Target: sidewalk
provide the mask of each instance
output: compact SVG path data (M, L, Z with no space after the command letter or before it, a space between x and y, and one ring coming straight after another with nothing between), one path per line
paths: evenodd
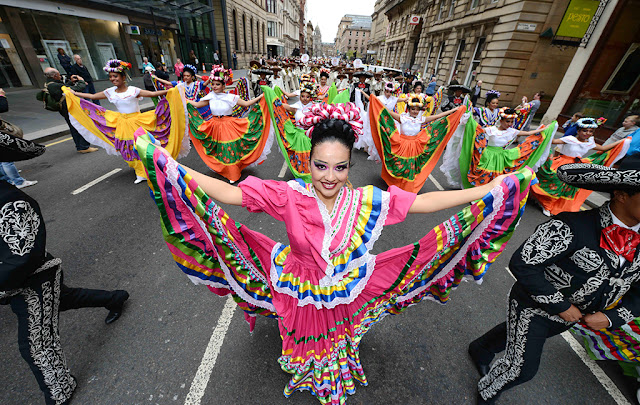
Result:
M9 103L9 112L2 114L2 118L22 128L25 134L24 138L42 143L69 134L69 129L66 123L59 113L45 110L40 102L35 98L40 89L29 89L9 90L6 95ZM592 208L598 207L609 199L604 193L593 192L585 204ZM96 92L112 86L108 80L95 82ZM140 105L142 111L147 111L154 107L150 99L145 98ZM137 87L144 88L142 77L132 78L129 84ZM115 110L115 106L106 100L101 100L101 105L108 109ZM234 72L235 78L244 76L249 72L245 70L238 70ZM173 73L170 80L175 80Z

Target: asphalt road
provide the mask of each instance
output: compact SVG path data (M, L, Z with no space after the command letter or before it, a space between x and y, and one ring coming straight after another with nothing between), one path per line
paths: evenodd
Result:
M163 241L158 213L145 184L133 185L134 173L123 161L102 151L85 155L77 154L70 139L50 146L42 157L17 164L24 177L40 183L24 190L39 202L47 227L49 252L63 260L64 282L71 286L128 290L131 296L122 318L110 326L104 325L105 309L81 309L61 313L60 331L69 366L79 382L73 404L183 404L227 300L191 283L175 265ZM361 342L361 358L369 383L349 398L348 404L474 404L478 376L466 353L468 343L505 319L507 292L514 281L505 268L510 256L538 224L547 218L531 203L505 252L490 269L482 285L463 283L446 306L426 301L376 325ZM202 399L202 404L318 404L309 393L299 392L286 399L281 393L290 376L279 369L280 339L276 321L260 317L251 335L240 310L235 310ZM561 336L548 339L537 378L504 394L498 404L616 404L612 398ZM0 374L0 405L43 404L43 398L30 371L18 352L16 319L8 306L0 306L0 361L5 371ZM412 215L403 223L386 228L376 247L377 252L414 242L455 211L451 210L428 215ZM276 240L287 242L283 225L263 214L251 214L239 207L225 207L231 217ZM356 150L350 179L355 186L370 184L386 188L380 177L380 166ZM265 164L245 171L243 177L254 175L264 178L277 178L283 163L282 156L275 145ZM635 396L635 383L622 377L617 365L599 363L630 402ZM123 170L75 196L71 192L118 167ZM182 162L195 169L210 172L193 150ZM446 180L437 167L432 175L444 186ZM422 192L436 190L434 183L428 180ZM292 178L288 171L284 179Z

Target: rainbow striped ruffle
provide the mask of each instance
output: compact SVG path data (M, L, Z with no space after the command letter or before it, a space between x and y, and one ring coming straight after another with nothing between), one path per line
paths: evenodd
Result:
M640 362L640 317L636 319L620 328L613 330L593 330L581 324L577 324L570 330L576 335L584 339L584 345L587 351L594 360L615 360L627 362Z
M398 314L424 298L444 302L465 277L480 281L490 265L503 251L523 212L533 174L532 170L526 169L512 175L483 198L437 226L416 243L373 255L357 267L342 270L336 266L335 274L342 276L330 286L308 285L296 291L303 295L291 294L297 281L287 276L288 266L284 260L289 253L288 248L234 221L202 191L185 170L151 143L149 137L141 133L136 142L138 153L147 170L151 195L159 209L164 239L177 265L195 283L204 284L217 295L232 295L253 327L256 314L278 318L283 342L279 364L293 376L283 392L287 396L297 390L310 390L322 404L344 404L348 394L355 393L355 381L368 384L359 356L359 345L362 338L373 325L389 314ZM349 296L345 303L334 306L298 305L302 299L324 300L325 287ZM356 249L347 252L346 264L367 253ZM358 287L350 290L342 285L358 278ZM366 223L378 222L372 215L361 214ZM371 201L380 200L372 194ZM369 281L362 282L365 273ZM284 287L289 291L279 292Z

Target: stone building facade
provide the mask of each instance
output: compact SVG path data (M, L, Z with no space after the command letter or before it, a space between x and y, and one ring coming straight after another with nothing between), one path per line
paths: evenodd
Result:
M236 0L235 2L226 2L227 10L227 20L229 24L228 30L229 34L229 44L231 51L235 50L237 54L239 68L248 67L249 61L255 59L261 55L267 55L267 5L265 1L251 0Z
M335 41L336 45L336 49L341 55L345 55L349 57L364 58L367 54L368 44L371 34L371 28L372 20L371 16L367 16L347 14L340 20L337 36Z
M299 40L299 22L301 10L299 1L293 0L285 0L282 2L283 6L283 15L282 19L283 25L283 30L284 56L291 56L294 50L295 49L299 49L300 45Z
M381 0L378 13L384 13L388 19L388 34L384 43L380 45L383 64L393 67L418 71L424 76L436 75L439 83L447 85L455 76L460 83L472 86L477 79L483 80L483 89L496 89L502 93L501 102L507 105L518 104L522 96L530 97L536 92L542 90L548 95L542 104L541 112L545 110L556 89L560 83L575 53L575 48L554 46L551 42L570 0L432 0L428 1L408 0ZM409 23L412 16L419 16L419 21L414 26Z
M376 0L372 17L372 21L371 36L368 45L368 50L370 53L375 64L382 64L384 59L384 52L386 48L386 39L389 23L387 16L382 10L387 1L388 0Z

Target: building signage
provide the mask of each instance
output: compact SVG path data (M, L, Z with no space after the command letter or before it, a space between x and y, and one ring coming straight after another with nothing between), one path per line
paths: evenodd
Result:
M516 30L519 31L524 31L533 32L536 30L537 26L537 24L533 23L518 23L517 26Z
M556 33L557 38L558 37L583 38L589 27L592 19L596 12L601 2L597 0L571 0Z
M413 15L410 17L409 24L412 25L418 25L420 21L420 16L418 15Z
M126 32L131 35L140 35L140 27L136 25L129 25L127 26L126 27Z

